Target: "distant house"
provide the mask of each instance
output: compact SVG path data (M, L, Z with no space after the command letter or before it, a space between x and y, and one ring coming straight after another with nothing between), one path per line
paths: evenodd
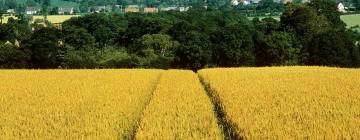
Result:
M232 0L231 3L231 4L236 6L239 5L239 1L237 0Z
M166 11L177 10L177 7L167 7L159 9L162 11Z
M73 14L74 12L74 8L69 8L59 7L58 12L58 14Z
M293 1L291 0L283 0L284 5L285 4L290 3Z
M15 10L13 9L8 9L7 11L7 15L8 14L12 15L15 14Z
M251 0L251 3L257 4L262 0Z
M346 13L345 6L341 3L339 3L337 7L337 8L339 12Z
M27 7L25 11L26 14L31 15L36 14L40 12L40 8L34 7Z
M160 10L158 8L144 8L144 13L156 13Z
M130 5L125 8L125 13L138 13L140 10L138 5Z
M244 0L243 3L244 5L248 5L252 3L248 0Z
M189 7L178 7L177 10L181 12L185 12L189 10L191 8Z
M123 6L121 5L114 5L113 9L114 8L113 10L119 12L123 12Z
M106 6L94 6L96 7L92 7L94 8L93 12L99 13L102 12L106 12Z

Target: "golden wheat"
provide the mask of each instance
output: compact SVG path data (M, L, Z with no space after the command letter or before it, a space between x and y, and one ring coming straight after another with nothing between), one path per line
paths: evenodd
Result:
M145 110L140 125L136 134L136 139L142 139L147 140L156 139L209 139L213 140L218 139L222 139L221 131L217 124L217 122L214 111L214 108L200 83L196 74L190 71L171 70L164 73L155 91L151 101Z
M162 72L161 70L0 70L0 139L104 139L131 139L134 135L137 124L142 112L149 100L153 91L156 86L158 78Z
M47 20L51 22L52 23L62 23L67 20L71 19L73 17L78 17L81 15L49 15L51 16L47 16ZM32 17L33 21L34 21L38 19L39 20L44 20L44 16L34 16Z
M48 17L47 15L47 20L54 24L55 23L57 24L62 23L67 20L71 19L73 17L78 17L81 15L49 15ZM31 18L34 23L35 20L39 20L43 21L44 20L44 16L32 16ZM3 23L7 23L9 18L12 18L17 19L17 17L13 16L4 16L3 19Z
M209 69L201 70L199 73L203 80L210 88L215 97L220 103L226 115L225 117L229 124L233 124L237 134L246 139L360 139L360 69L354 69L330 68L322 67L278 67L274 68L247 68Z

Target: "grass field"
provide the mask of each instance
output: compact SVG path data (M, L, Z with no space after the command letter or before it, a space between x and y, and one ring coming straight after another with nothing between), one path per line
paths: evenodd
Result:
M198 73L213 95L218 104L222 107L225 115L225 119L235 132L238 137L246 139L360 139L360 69L354 69L326 68L318 67L277 67L273 68L256 68L210 69L202 70Z
M359 25L360 27L360 14L355 14L357 15L342 15L341 18L347 25L349 27Z
M147 139L232 139L236 138L253 139L360 139L360 69L331 68L327 67L265 67L263 68L221 68L200 70L197 74L191 71L181 70L152 70L130 69L108 70L0 70L0 139Z
M357 25L360 25L360 14L356 14L352 15L342 15L341 18L347 25L349 27ZM280 17L278 16L270 16L273 18L279 21L280 21ZM254 19L254 17L248 17L249 21L250 20ZM262 19L267 18L265 17L259 17L257 18Z

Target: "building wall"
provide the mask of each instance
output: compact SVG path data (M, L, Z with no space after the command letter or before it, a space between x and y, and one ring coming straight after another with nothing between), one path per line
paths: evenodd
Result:
M125 13L138 13L139 12L139 8L129 7L125 9Z
M144 8L144 13L157 13L159 11L158 8Z
M36 14L38 12L36 11L26 11L26 14L31 15Z

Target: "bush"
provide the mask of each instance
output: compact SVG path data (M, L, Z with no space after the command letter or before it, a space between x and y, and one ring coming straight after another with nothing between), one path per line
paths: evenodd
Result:
M138 67L140 62L139 58L136 57L138 56L130 55L124 50L118 50L112 47L107 47L102 51L100 56L99 57L99 63L100 67L105 68L133 68Z
M3 44L5 45L0 45L0 68L28 68L28 66L27 64L31 57L28 53L28 52L19 48L17 48L14 46L10 44Z
M296 47L295 44L294 39L289 33L283 32L274 32L270 34L262 36L257 42L256 49L256 62L258 66L264 66L283 65L298 65L300 60L300 48Z
M95 48L88 48L79 50L75 50L72 48L68 48L67 53L66 52L63 59L63 63L62 65L66 68L97 68L98 66L96 58L96 52L97 52Z

